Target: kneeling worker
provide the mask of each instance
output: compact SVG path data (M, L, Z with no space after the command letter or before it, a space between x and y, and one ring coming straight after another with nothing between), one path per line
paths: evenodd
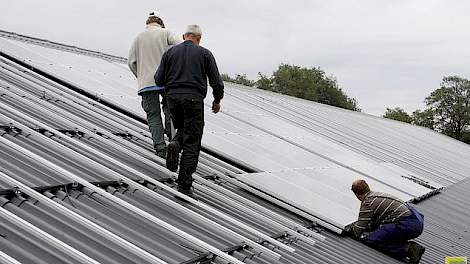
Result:
M423 215L410 205L388 194L371 191L365 180L358 180L352 183L352 190L361 203L358 221L346 226L344 232L370 246L398 259L404 259L408 258L409 263L419 263L420 259L426 249L417 243L409 240L416 238L423 232L423 227L424 219Z

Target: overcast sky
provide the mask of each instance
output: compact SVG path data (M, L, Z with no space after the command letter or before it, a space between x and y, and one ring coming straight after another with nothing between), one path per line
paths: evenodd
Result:
M399 0L389 1L367 0L292 0L288 1L250 0L151 1L73 0L0 0L0 29L127 57L128 48L133 39L143 28L148 13L153 10L159 11L167 27L180 35L187 24L196 23L201 25L203 30L203 45L213 51L221 71L230 74L243 73L254 79L259 71L270 75L281 62L310 67L319 67L336 78L348 95L357 98L364 112L381 115L387 107L399 106L409 111L424 107L423 100L433 90L438 88L443 76L456 74L470 79L470 0Z

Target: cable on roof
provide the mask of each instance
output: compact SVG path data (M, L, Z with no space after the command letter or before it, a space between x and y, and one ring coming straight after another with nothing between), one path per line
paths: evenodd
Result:
M69 193L67 189L67 185L65 185L64 188L66 195L67 198L70 203L73 207L76 207L73 202L71 198L70 197ZM77 185L78 187L78 183L74 182L72 185L72 186Z

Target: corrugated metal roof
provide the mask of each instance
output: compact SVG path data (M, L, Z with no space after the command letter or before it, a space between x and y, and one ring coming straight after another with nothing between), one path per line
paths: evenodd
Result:
M239 245L242 241L234 233L260 243L280 254L282 259L276 261L250 246L243 247L232 253L237 259L250 263L396 263L397 261L348 238L342 238L318 226L313 229L327 237L322 241L315 233L295 236L285 233L312 224L299 210L297 215L261 198L282 203L254 190L227 176L242 171L207 154L202 154L195 189L201 203L210 207L178 201L167 190L143 180L137 185L127 186L128 181L121 182L119 178L137 180L145 176L165 183L174 176L161 166L163 162L152 153L149 135L144 124L57 83L1 57L0 86L2 93L0 100L0 125L5 125L0 139L7 144L0 145L0 163L4 174L37 190L32 193L24 190L5 192L1 197L3 223L0 227L2 253L25 263L83 263L84 256L103 263L151 263L152 256L170 263L179 263L197 256L209 256L202 245L195 244L130 209L126 204L132 205L171 225L185 233L219 249L224 249ZM286 106L286 100L298 100L248 88L229 87L228 93L241 93L245 96L255 96L257 101L269 100L274 107L285 107L276 111L276 115L284 115L297 125L309 124L314 132L320 134L327 130L313 129L317 123L309 120L305 115L315 115L309 111L341 116L366 127L381 124L392 138L408 134L414 148L401 149L403 140L391 143L387 138L375 138L377 132L362 131L374 140L363 140L360 133L354 132L354 141L342 143L356 152L360 145L371 159L380 151L384 156L377 155L375 159L404 165L403 160L387 159L391 154L406 157L406 168L420 174L435 175L439 172L446 172L435 179L444 184L450 184L466 177L468 165L464 161L469 154L468 147L442 136L421 129L303 101L296 102L307 112L300 117L289 116L293 110ZM465 192L468 180L461 185L456 185L418 205L426 216L426 230L420 240L428 247L423 263L440 263L446 254L469 255L466 219L469 206ZM266 235L275 237L297 251L291 252L277 248L242 226L222 220L207 209L214 209ZM340 142L344 133L353 131L347 122L340 126L335 122L323 123L329 130L328 139ZM0 176L0 189L10 189L16 185ZM95 184L90 187L75 183L70 174ZM29 222L35 229L27 228L14 221L15 217ZM146 190L167 198L164 203L157 202ZM442 164L437 163L438 148L441 155L449 155L453 160L444 158ZM45 165L41 160L47 161L61 170ZM97 194L97 185L107 192ZM53 238L68 245L71 249L57 243ZM212 262L225 263L218 256ZM424 141L416 135L427 134ZM53 237L41 237L41 231ZM215 223L234 232L218 228ZM314 245L308 243L309 239L317 241ZM447 219L442 215L450 215L453 219ZM34 159L27 151L39 157ZM210 181L199 177L210 177ZM56 209L55 204L64 205ZM426 151L427 143L431 149Z
M272 177L277 173L283 176L287 174L301 178L303 183L297 187L295 181L290 181L292 189L300 186L317 186L321 190L329 189L313 200L293 199L281 194L275 187L263 184L263 190L288 204L295 204L309 212L313 220L326 227L338 231L355 219L359 203L351 192L345 192L349 187L352 178L362 177L367 179L374 188L386 187L385 191L405 200L418 199L441 187L440 183L434 182L418 173L394 166L393 162L383 162L374 160L343 145L306 128L291 120L269 111L269 105L255 104L256 100L250 94L240 95L239 88L229 86L226 90L223 111L217 115L205 115L206 132L203 138L203 146L212 150L257 172L269 172L269 174L250 174L246 177L234 175L240 180L250 185L256 184L251 180L261 176ZM21 52L21 58L28 63L70 83L92 96L95 92L102 101L109 101L126 109L136 116L144 116L139 99L136 95L134 78L128 69L123 69L121 64L88 56L84 56L80 53L63 52L56 45L53 50L46 45L38 46L38 42L29 43L24 41L19 42L14 35L10 40L3 40L4 49L11 54ZM326 171L329 176L336 174L339 185L329 183L331 177L325 177ZM334 204L338 210L333 210L325 204ZM423 187L419 182L426 182ZM339 196L347 199L338 200ZM338 119L345 118L339 114ZM208 109L211 104L207 102Z
M451 186L442 193L418 204L419 209L425 216L425 232L418 240L428 248L423 260L430 263L440 263L444 256L470 256L470 198L469 194L470 188L470 179L466 179Z
M380 167L384 163L397 165L415 174L413 176L445 185L453 183L466 177L465 171L470 169L468 162L468 146L426 129L364 114L319 104L300 99L251 88L228 84L221 115L206 115L206 134L203 140L205 146L249 166L258 171L272 171L290 168L299 168L324 166L325 158L336 162L345 167L362 171L376 161ZM27 37L5 32L0 40L0 49L87 92L91 95L116 105L144 119L145 114L140 106L140 99L135 93L135 78L124 65L96 55L92 57L56 44L52 49L47 41L28 41ZM295 151L295 157L279 154L283 151ZM442 159L453 166L442 166ZM264 151L266 155L256 155L257 151ZM286 143L281 141L295 141Z

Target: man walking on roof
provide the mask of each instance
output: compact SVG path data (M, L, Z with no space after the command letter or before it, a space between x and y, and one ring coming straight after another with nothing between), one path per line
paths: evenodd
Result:
M147 121L152 137L154 150L159 157L166 158L166 144L164 140L164 132L171 138L171 123L166 101L166 97L163 92L164 87L156 85L154 79L155 72L159 65L163 54L170 46L178 44L183 41L166 29L162 20L156 12L152 12L147 19L146 24L146 29L137 36L132 45L129 52L128 63L129 68L137 78L138 84L138 93L142 98L142 106L147 116ZM165 117L165 131L162 123L160 103L160 94L162 97L162 106Z
M175 136L169 144L166 162L167 169L176 173L178 166L179 154L182 150L181 160L179 164L178 183L178 191L191 196L192 176L196 169L200 150L204 124L204 99L207 93L207 77L213 90L212 112L217 113L220 109L220 103L224 93L224 85L218 70L215 59L210 51L199 45L202 33L199 25L189 25L183 36L184 42L171 48L163 55L161 63L155 76L155 81L157 85L166 87L169 109L177 131Z
M408 241L417 237L423 233L424 216L413 207L397 198L385 193L375 192L371 191L365 180L358 180L353 182L351 190L361 202L361 204L358 221L346 226L344 232L355 238L359 239L368 245L377 249L398 259L404 259L408 258L409 263L419 263L420 259L426 249L415 241Z

